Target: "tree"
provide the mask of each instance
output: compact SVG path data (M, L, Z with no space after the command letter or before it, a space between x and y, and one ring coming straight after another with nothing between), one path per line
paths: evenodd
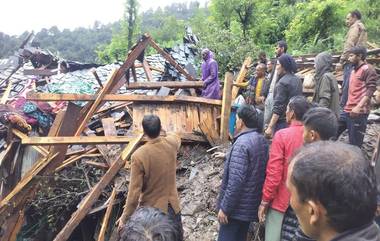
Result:
M238 17L238 21L241 25L244 39L247 39L247 33L252 22L253 16L254 7L254 3L253 0L240 0L234 4L234 11L237 13Z
M233 16L233 7L234 1L232 0L212 0L211 3L212 17L214 18L215 22L216 23L222 26L226 29L230 29Z
M124 19L127 21L128 25L128 48L129 50L132 46L133 42L133 37L134 31L136 28L137 8L137 1L135 0L126 0L124 16Z

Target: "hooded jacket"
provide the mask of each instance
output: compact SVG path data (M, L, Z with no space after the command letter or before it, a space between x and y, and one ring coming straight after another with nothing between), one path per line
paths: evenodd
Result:
M202 72L202 79L204 82L205 87L203 88L202 93L202 97L208 98L211 99L220 99L220 85L218 77L218 63L214 60L212 51L206 49L207 54L206 61L205 59L201 66Z
M316 73L314 77L315 86L313 98L313 101L319 104L319 106L329 108L335 113L338 118L339 114L339 89L337 81L331 71L332 67L332 56L327 52L322 52L316 56L315 63L315 67Z

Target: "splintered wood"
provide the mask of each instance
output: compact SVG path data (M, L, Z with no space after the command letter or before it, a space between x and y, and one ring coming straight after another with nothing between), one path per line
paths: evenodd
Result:
M90 210L93 204L96 202L104 188L111 182L118 171L122 168L126 161L137 147L143 136L143 134L140 135L128 144L128 145L123 151L120 158L115 162L112 165L107 171L101 179L86 196L83 200L80 206L77 211L73 213L70 219L62 230L58 234L53 241L64 241L68 239L73 231Z
M184 142L208 142L213 146L220 144L220 120L222 101L193 96L175 95L169 95L180 89L188 89L195 96L195 89L203 88L203 81L198 81L193 77L166 52L155 43L146 33L131 50L123 64L112 72L104 86L94 71L95 76L101 88L94 95L74 94L28 93L26 99L37 101L88 101L83 108L69 102L65 111L58 112L47 136L42 137L34 136L30 137L14 128L11 132L14 136L15 142L10 143L0 160L2 164L7 156L12 156L12 150L23 145L30 145L41 154L40 158L22 178L18 178L0 202L0 224L3 231L0 235L0 240L15 240L24 222L24 211L26 207L35 197L40 188L39 176L51 176L76 163L81 160L88 165L102 169L105 173L96 185L92 187L64 227L58 234L54 240L59 241L67 240L75 229L89 212L104 190L111 183L115 176L126 163L130 156L140 143L146 140L141 133L143 117L148 114L155 114L160 117L163 130L169 132L177 132ZM135 62L149 44L156 49L178 72L186 77L187 81L150 82L153 78L151 70L155 70L144 59L142 66L149 82L145 83L133 83L126 87L132 89L160 89L160 94L155 96L115 94L121 86L125 85L127 81L126 74L129 70L136 81ZM98 240L104 240L114 202L117 194L116 187L114 187L102 225ZM67 153L69 145L80 145L93 145ZM123 111L129 114L111 118L110 111ZM84 160L89 157L103 157L104 161ZM106 101L115 101L111 107L101 108ZM29 72L51 75L50 71L35 71ZM110 157L111 150L117 149L115 156ZM117 136L121 128L124 136ZM3 104L7 98L7 92L2 100ZM121 144L128 144L123 150ZM12 172L16 169L13 163Z

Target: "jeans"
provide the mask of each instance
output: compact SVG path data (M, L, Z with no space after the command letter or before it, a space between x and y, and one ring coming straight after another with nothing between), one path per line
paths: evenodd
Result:
M349 113L343 111L340 115L339 122L338 136L343 133L344 130L348 129L349 141L350 144L360 147L362 146L366 129L367 124L368 114L360 114L359 116L355 117L350 117Z
M350 76L353 68L353 65L349 63L348 63L343 66L343 79L342 90L342 94L340 104L340 105L343 109L348 99L348 93Z
M219 230L218 241L246 241L250 222L238 220L230 218L228 220L228 224L221 224Z

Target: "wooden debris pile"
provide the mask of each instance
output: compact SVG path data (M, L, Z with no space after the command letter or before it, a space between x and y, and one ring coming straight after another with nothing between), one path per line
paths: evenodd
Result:
M14 128L9 130L7 137L1 144L4 148L0 155L1 184L0 195L0 240L15 240L18 236L34 240L116 240L117 235L115 222L120 215L122 206L126 196L129 177L129 158L133 151L146 140L141 133L141 121L145 114L156 114L160 116L163 130L178 132L185 144L181 149L179 160L181 164L178 169L178 187L181 200L185 235L188 240L215 240L217 228L215 207L223 166L222 160L211 159L203 144L207 143L214 148L227 142L230 138L229 127L231 107L239 92L238 84L246 81L252 59L248 57L236 77L231 73L226 73L223 85L223 100L205 99L197 96L197 91L203 87L203 82L196 79L190 67L186 65L186 58L180 57L181 61L177 61L174 54L159 47L146 33L130 51L124 62L113 66L112 72L91 71L97 83L97 90L92 93L57 93L30 91L25 98L30 101L59 102L65 103L57 115L47 135L28 135ZM164 69L157 65L144 56L144 51L149 46L153 47L164 61ZM43 81L48 76L65 79L58 74L54 76L51 69L35 69L29 73L40 76ZM161 82L153 72L158 72L171 77ZM5 92L4 97L12 96L12 91ZM11 80L7 85L8 90L13 89ZM142 70L145 82L140 81ZM185 48L183 54L189 54Z
M232 85L234 77L230 72L226 74L223 100L213 100L197 97L196 91L203 87L203 82L195 79L183 64L178 64L171 54L160 48L146 33L130 51L124 63L114 69L106 81L97 80L99 87L96 93L56 93L29 91L26 95L27 101L35 101L69 103L57 113L47 136L29 135L16 129L10 129L0 161L0 169L6 173L1 180L0 218L1 240L14 240L18 237L39 240L84 240L89 237L101 240L114 240L117 235L115 224L126 196L129 177L129 156L145 140L141 133L141 122L144 115L152 113L161 116L162 129L179 133L184 144L193 144L194 148L186 145L180 154L183 162L179 170L179 176L187 176L189 169L203 162L205 170L208 165L203 158L202 145L207 142L212 146L217 146L229 139L228 130L231 102L237 96L238 88ZM142 59L147 46L152 46L173 69L187 80L151 82L151 66ZM141 63L146 76L146 82L138 81L134 73L138 67L137 60ZM235 81L241 82L245 77L251 60L247 59ZM189 191L180 196L192 198ZM36 70L42 77L46 73ZM136 91L145 90L149 91L140 94ZM208 208L212 208L210 198ZM99 76L95 70L94 77ZM125 87L127 91L119 91Z

